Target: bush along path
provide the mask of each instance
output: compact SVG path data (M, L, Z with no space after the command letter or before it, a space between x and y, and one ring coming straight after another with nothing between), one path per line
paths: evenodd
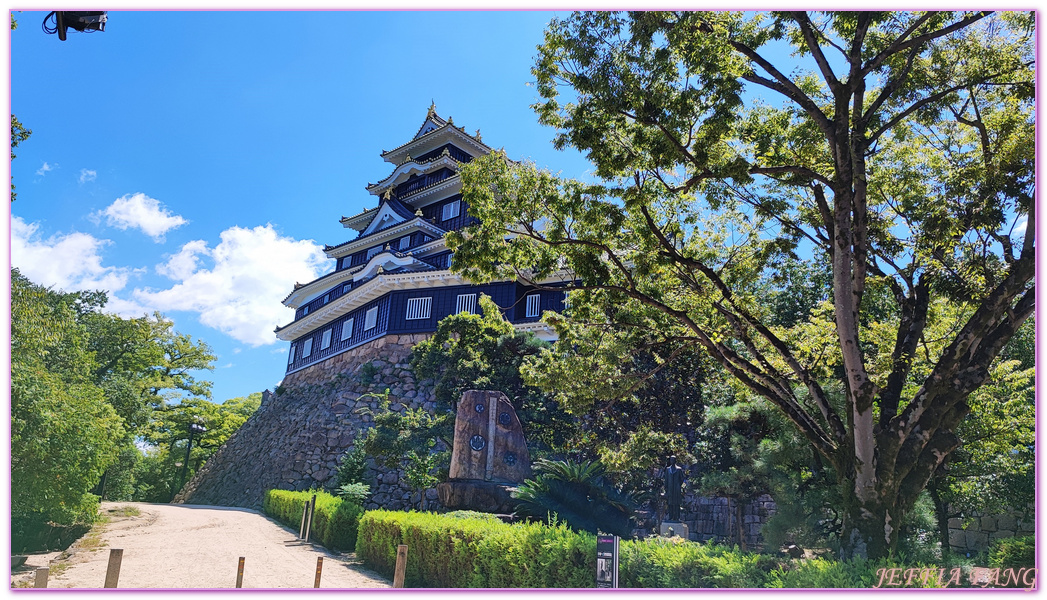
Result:
M71 548L68 556L52 567L47 588L102 588L105 581L111 549L123 549L118 588L122 589L235 588L239 557L244 557L243 588L267 589L286 588L314 588L318 557L324 559L320 587L345 589L390 587L390 581L358 565L351 555L343 555L296 539L297 522L292 532L254 510L211 506L128 503L102 503L103 515L113 510L115 514L97 535L90 534ZM78 546L90 537L90 544Z
M409 546L405 577L406 587L467 588L595 588L596 537L591 533L573 531L562 523L504 523L492 515L463 511L441 514L376 510L364 513L360 520L355 554L365 565L390 578L394 573L398 545ZM880 588L903 587L1027 587L1036 583L1031 541L994 550L988 558L989 567L940 565L884 560L851 559L845 562L820 558L799 560L672 538L655 538L620 543L619 588ZM1017 576L1022 584L1007 586Z

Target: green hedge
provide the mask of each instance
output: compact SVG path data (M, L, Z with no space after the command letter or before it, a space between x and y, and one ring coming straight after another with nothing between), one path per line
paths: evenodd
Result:
M263 503L263 511L277 520L290 526L296 530L300 530L302 514L305 504L316 493L317 501L312 523L310 539L334 550L351 551L356 546L358 525L363 511L362 507L322 491L307 491L297 492L281 490L268 490Z
M361 519L356 554L366 565L389 577L394 575L396 549L401 543L409 546L405 583L409 587L559 588L593 587L595 568L595 536L585 533L574 533L563 524L552 526L520 523L511 525L495 520L426 513L410 513L379 510L366 512Z
M548 526L538 523L519 523L511 525L495 520L457 515L379 511L367 511L361 519L356 553L364 563L389 577L394 574L396 547L402 543L409 546L405 583L408 587L567 588L590 588L595 586L595 536L585 532L573 532L562 524ZM622 541L620 549L619 586L638 588L761 587L769 583L770 572L781 564L779 559L713 545L654 538L641 541Z
M409 545L405 585L411 587L468 588L590 588L595 586L595 535L572 531L562 524L548 526L538 523L506 524L488 515L464 512L439 514L377 510L365 513L361 519L356 554L365 564L390 578L394 575L397 545ZM895 569L898 582L904 579L903 569L930 565L901 564L896 561L835 561L822 559L798 560L747 552L710 543L687 542L680 539L650 538L620 542L619 586L625 588L843 588L902 587L882 576L885 569ZM914 581L903 587L933 587L943 583ZM969 587L966 569L961 580L950 587Z

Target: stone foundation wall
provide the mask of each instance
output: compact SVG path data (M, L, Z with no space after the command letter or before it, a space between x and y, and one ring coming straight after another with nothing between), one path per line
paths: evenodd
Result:
M707 541L711 540L729 545L738 543L738 533L740 528L746 546L750 549L763 546L763 540L760 529L776 511L776 506L770 495L764 495L753 501L742 504L740 514L738 510L738 501L727 498L690 497L683 508L681 516L689 528L692 541Z
M417 381L407 364L412 348L428 334L385 336L287 376L274 394L270 395L259 409L207 462L175 498L174 502L260 508L267 489L306 490L312 488L333 487L340 458L371 425L373 411L379 407L378 400L366 394L390 390L390 409L399 411L419 407L432 410L434 405L430 381ZM373 475L371 500L365 508L405 509L417 506L419 498L404 484L401 472L370 469ZM436 489L428 492L429 506L436 509Z
M1008 514L992 516L977 513L970 519L955 518L949 519L949 543L952 551L962 555L973 556L986 550L991 542L999 539L1035 535L1034 509L1030 508L1026 513L1011 510Z

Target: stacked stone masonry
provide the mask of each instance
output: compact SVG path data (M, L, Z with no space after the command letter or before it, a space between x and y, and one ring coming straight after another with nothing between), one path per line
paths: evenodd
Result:
M973 556L986 550L991 542L1001 539L1034 535L1035 529L1034 509L1030 506L1028 512L1011 511L1006 514L991 516L978 513L967 519L961 518L949 518L949 543L953 552L963 555Z
M379 399L373 395L389 389L390 409L400 411L410 408L434 409L431 381L416 381L408 365L411 348L429 334L386 336L287 376L280 387L199 471L176 497L175 502L260 508L267 489L304 490L334 486L340 459L373 423L372 412L379 408ZM408 488L399 470L372 470L372 497L366 508L406 509L418 507L419 497ZM438 502L435 489L427 493L428 507L436 510Z

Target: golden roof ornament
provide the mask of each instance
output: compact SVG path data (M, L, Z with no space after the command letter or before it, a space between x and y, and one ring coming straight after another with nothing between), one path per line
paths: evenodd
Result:
M380 275L384 273L384 269L383 266L378 266L376 272L377 275Z
M452 116L449 116L447 120L447 122L448 124L453 126L454 125L453 118Z
M390 186L386 191L383 197L386 201L387 200L391 199L392 195L392 186Z
M477 129L474 138L478 141L482 141L480 130L481 129Z
M422 217L423 215L423 214L420 208L416 210L414 214L418 217Z
M435 101L433 100L428 110L427 117L427 118L431 118L435 116L436 112L436 110Z

